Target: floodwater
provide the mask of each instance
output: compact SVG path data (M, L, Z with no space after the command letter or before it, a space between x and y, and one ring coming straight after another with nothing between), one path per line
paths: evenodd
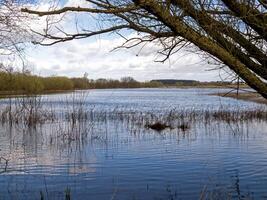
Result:
M227 89L118 89L114 90L92 90L84 92L78 91L74 94L45 95L41 97L41 103L45 112L53 112L57 119L32 127L19 124L10 126L4 122L0 127L0 199L64 199L70 195L71 199L105 199L110 200L161 199L267 199L267 120L258 119L242 120L233 122L213 119L208 122L188 117L183 117L183 123L188 124L188 128L184 130L174 127L159 131L149 129L144 125L148 122L164 120L172 120L172 124L178 123L176 119L168 117L172 113L191 113L205 111L213 112L221 110L239 113L260 108L265 109L264 105L238 100L207 95L210 93L228 91ZM74 124L66 113L78 110L89 115ZM9 100L0 100L1 108L7 104Z

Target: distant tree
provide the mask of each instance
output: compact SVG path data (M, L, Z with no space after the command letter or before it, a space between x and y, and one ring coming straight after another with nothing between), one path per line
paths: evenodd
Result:
M74 89L86 89L90 88L90 84L88 79L84 77L82 78L73 78L71 79L73 83Z
M54 77L48 77L42 78L42 82L44 86L44 90L48 91L64 90L70 90L74 89L74 85L71 79L70 79L66 77L62 77L56 76Z
M121 80L121 82L130 83L138 82L132 77L122 77Z
M47 27L41 35L48 39L42 44L46 45L50 45L75 39L80 39L110 32L118 32L123 29L133 30L139 33L138 36L126 40L122 47L128 48L149 42L158 42L158 46L161 46L160 54L165 56L162 61L164 61L180 49L186 47L193 48L205 53L216 61L222 64L220 68L224 65L229 67L235 74L246 82L251 87L260 93L263 97L267 98L267 57L266 53L267 49L267 0L83 0L89 4L84 7L67 7L46 11L40 11L25 9L21 11L36 15L45 16L65 14L72 12L98 14L99 19L99 23L103 22L98 30L91 30L90 27L79 29L77 27L77 33L67 33L63 30L55 31L59 27L57 23Z
M12 65L5 65L1 63L0 66L0 71L2 75L3 85L5 87L1 87L4 89L2 90L7 90L12 91L16 90L16 86L14 76L15 69L14 68Z
M129 77L122 77L121 80L122 85L127 88L135 88L140 87L139 81L138 83L133 77L127 76Z
M39 77L35 76L33 76L25 74L18 74L16 77L16 84L18 84L16 88L17 88L17 90L21 91L25 94L30 95L34 94L38 94L42 92L43 92L44 88L43 82L42 81Z

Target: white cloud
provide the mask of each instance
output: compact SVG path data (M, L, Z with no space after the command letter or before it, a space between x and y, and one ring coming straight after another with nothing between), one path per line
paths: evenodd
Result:
M124 42L123 38L108 35L108 36L95 37L88 39L80 40L76 40L47 47L39 46L35 46L27 51L28 59L31 64L35 66L35 73L42 75L55 75L78 76L82 76L84 72L88 72L90 78L119 78L123 76L132 76L138 80L147 80L163 78L187 79L206 80L218 80L218 71L205 71L209 66L204 62L197 55L183 51L178 52L163 64L154 62L157 59L156 52L159 48L157 44L148 44L140 51L141 46L130 49L122 49L110 52L112 49L120 45ZM61 26L65 30L76 32L75 26L72 26L76 19L85 22L88 16L83 16L78 19L72 13L62 21ZM46 18L43 17L31 23L31 28L40 31L44 28ZM84 7L89 5L85 0L68 0L65 5L68 6L82 6ZM38 10L46 10L50 8L50 4L46 1L38 6ZM94 25L90 20L85 26L94 29ZM128 37L137 36L134 34Z
M48 47L42 47L40 46L31 51L36 53L29 56L29 60L36 66L36 73L43 75L55 75L78 76L82 76L84 72L88 72L90 78L119 78L123 76L132 76L138 80L148 80L162 78L193 79L200 80L218 80L218 71L212 71L208 72L206 71L209 67L198 55L192 54L182 51L172 56L169 60L164 63L158 63L154 62L156 53L156 47L147 49L143 49L144 53L140 52L138 57L136 55L139 50L138 48L128 50L122 49L111 53L111 49L123 43L123 39L119 38L115 39L94 39L96 40L89 39L81 40L77 40Z

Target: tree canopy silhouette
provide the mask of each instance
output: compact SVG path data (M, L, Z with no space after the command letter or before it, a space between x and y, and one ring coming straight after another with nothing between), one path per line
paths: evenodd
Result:
M189 46L207 54L232 70L236 75L242 79L252 88L259 92L263 97L267 98L267 34L267 0L84 0L87 4L83 7L64 7L44 11L32 10L25 8L21 10L30 14L35 14L41 16L46 16L68 14L74 12L78 14L88 13L93 14L98 17L100 25L98 29L90 30L90 27L81 29L77 28L77 32L73 33L67 32L57 26L57 23L50 23L44 31L38 34L48 39L41 42L44 45L50 45L75 39L80 39L110 32L115 32L119 34L124 34L118 31L126 29L138 32L140 36L126 39L122 47L129 48L146 43L157 41L162 47L159 53L165 56L162 62L182 48Z

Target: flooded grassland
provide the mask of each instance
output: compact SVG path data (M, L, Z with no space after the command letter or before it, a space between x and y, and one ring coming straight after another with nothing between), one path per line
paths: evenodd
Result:
M47 95L37 97L4 99L0 100L0 199L181 199L262 199L267 198L267 111L266 105L239 100L208 95L215 92L219 89L118 89L116 90L101 90L79 91L69 94Z

